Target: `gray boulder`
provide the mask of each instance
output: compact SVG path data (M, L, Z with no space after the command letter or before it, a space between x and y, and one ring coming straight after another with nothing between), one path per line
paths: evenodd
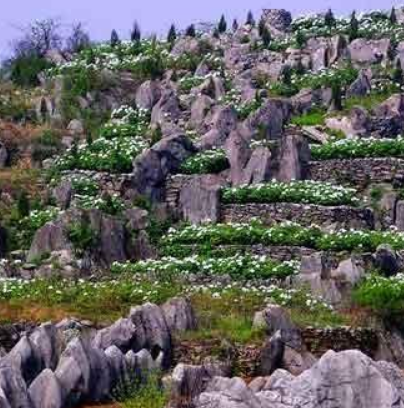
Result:
M184 135L178 134L163 139L152 147L144 152L136 158L133 163L133 185L139 194L145 195L155 201L163 199L165 181L168 175L177 171L184 160L185 160L196 151L191 141Z
M228 161L230 165L230 178L232 185L236 186L242 184L244 181L244 175L243 171L251 157L252 153L248 142L244 138L238 131L233 131L230 135L226 142L225 147L226 154Z
M226 183L220 175L199 175L193 177L181 190L179 199L181 211L184 219L194 224L198 224L209 221L216 222L220 219L220 192L221 186Z
M124 352L130 350L136 339L136 328L130 319L125 318L121 318L110 326L104 329L99 330L94 338L92 342L93 347L95 347L104 350L112 346L116 346L117 347Z
M130 371L129 373L127 362L124 355L118 347L114 346L110 346L105 352L106 357L109 365L111 385L111 390L115 389L119 384L127 384L129 381Z
M280 181L286 182L294 180L303 180L307 178L309 172L310 150L307 139L299 135L287 135L282 139L278 162L278 169L275 178Z
M36 378L30 386L28 390L30 400L32 404L33 408L64 408L64 403L62 395L62 391L58 380L52 370L46 369Z
M151 124L155 125L159 125L162 127L169 122L173 123L177 121L181 114L179 100L174 90L170 89L165 89L162 93L161 97L158 101L153 108L151 116Z
M244 123L244 126L248 129L258 131L259 129L263 129L265 138L269 140L281 138L285 125L289 122L292 112L292 105L289 100L280 98L270 98L255 112L251 113Z
M56 187L52 190L52 196L54 199L57 205L60 209L65 210L69 208L73 195L73 187L71 181L67 179L65 179Z
M401 200L397 202L396 211L396 226L399 231L404 231L404 201Z
M286 10L282 9L264 9L261 17L271 32L275 34L282 32L284 32L288 30L292 22L292 16L290 12Z
M174 298L171 299L161 306L166 322L168 327L171 332L184 332L190 330L196 330L197 324L196 317L191 303L189 299L185 298Z
M384 275L388 276L392 276L398 273L403 267L403 260L401 256L388 245L385 244L378 247L374 256L375 258L375 263L377 267Z
M371 83L368 74L365 70L361 70L359 74L357 79L350 85L346 92L346 97L348 98L353 97L366 96L371 90Z
M388 58L388 51L390 47L390 39L387 38L379 40L368 40L363 38L359 38L351 42L348 47L348 50L350 58L353 63L364 64L370 64L379 63L384 60Z
M48 222L41 228L36 232L27 257L27 261L31 262L37 259L46 254L49 254L54 251L68 250L72 249L71 244L69 241L62 221L58 220L56 221Z
M152 356L156 359L161 350L164 354L163 367L167 368L170 363L172 351L172 340L170 331L161 308L159 306L149 303L147 303L141 306L134 307L131 309L129 318L131 319L137 330L136 343L136 350L146 349L151 351Z
M190 122L192 126L196 129L200 129L204 123L204 122L214 103L213 99L206 95L199 95L191 105L191 115Z
M172 374L170 387L171 391L171 399L174 401L182 401L190 403L195 398L205 391L208 385L214 377L226 375L226 369L218 364L207 364L199 366L194 366L183 364L178 364L174 369Z
M254 326L264 328L268 336L274 336L278 331L282 340L286 345L294 349L301 349L302 345L302 339L300 330L293 324L287 311L278 305L268 305L265 310L256 313L254 317Z
M29 400L26 384L19 370L3 359L4 360L0 360L0 389L3 394L3 398L0 391L0 401L5 401L4 406L7 407L7 405L13 408L17 407L20 408L32 408L31 404Z
M161 87L158 81L154 81L148 80L141 84L136 93L136 107L144 109L151 111L155 104L160 100L161 96Z
M274 371L282 367L282 365L285 349L285 344L282 338L282 333L278 330L272 337L266 340L261 350L260 375L267 376L271 375Z
M268 147L262 146L257 148L253 149L251 156L246 166L243 170L242 180L242 184L256 184L271 180L272 178L272 157L271 152Z

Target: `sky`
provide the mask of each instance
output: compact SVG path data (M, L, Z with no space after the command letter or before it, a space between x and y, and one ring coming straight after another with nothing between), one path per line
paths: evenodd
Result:
M393 6L394 1L388 0L336 0L325 2L321 0L172 0L22 0L0 0L4 2L0 14L0 58L7 56L10 50L9 43L19 35L18 27L25 26L34 20L49 18L57 18L63 23L66 30L75 22L83 22L86 28L91 34L91 38L95 40L101 40L109 38L112 29L116 29L122 38L128 37L134 20L138 21L143 33L165 33L173 22L179 28L184 28L192 22L209 21L217 21L222 13L230 22L234 18L244 21L248 10L252 10L257 19L263 8L284 8L296 15L312 12L320 12L332 7L337 15L350 13L354 8L358 11L381 8L388 9Z

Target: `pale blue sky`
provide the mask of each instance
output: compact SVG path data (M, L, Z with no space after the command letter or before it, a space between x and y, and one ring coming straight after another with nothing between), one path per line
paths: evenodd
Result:
M41 19L51 17L57 17L67 24L73 22L82 21L91 33L92 37L97 40L108 38L112 29L117 29L122 38L128 36L132 23L136 18L144 32L165 32L173 21L177 27L184 27L192 22L203 21L216 21L223 12L230 22L234 17L244 21L248 9L252 9L257 17L263 8L285 8L297 14L322 11L330 7L338 14L345 14L355 9L359 11L380 8L390 8L395 2L388 0L344 0L336 1L306 0L297 2L292 0L171 0L164 1L156 0L29 0L2 0L3 4L0 13L0 56L4 57L8 52L8 46L11 40L19 34L14 26L23 26L35 19Z

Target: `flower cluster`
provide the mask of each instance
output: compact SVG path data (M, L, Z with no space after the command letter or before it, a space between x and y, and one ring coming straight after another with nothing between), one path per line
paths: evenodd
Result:
M304 181L293 181L288 183L273 181L269 183L242 186L222 189L222 198L224 203L229 204L264 203L278 203L283 202L309 204L323 205L327 206L342 205L354 205L358 204L359 200L355 195L357 191L355 189L334 185L330 183L325 183L308 180Z
M393 24L386 13L379 11L374 11L370 13L362 13L357 15L358 25L358 37L368 38L369 39L390 38L398 40L404 38L404 30L402 26L397 24ZM321 37L339 34L345 35L349 34L350 24L350 18L336 17L334 27L327 26L323 15L308 15L308 16L300 17L294 20L292 24L292 29L295 33L300 32L307 38L314 37Z
M97 209L102 211L107 214L114 215L120 214L125 208L125 204L120 198L118 194L113 194L106 197L100 196L96 197L87 195L78 196L78 206L84 209Z
M270 246L297 246L313 248L319 250L339 252L343 251L374 252L379 245L386 244L397 250L404 250L404 233L393 230L389 231L347 230L343 229L333 232L325 233L317 226L304 227L296 223L287 221L268 228L257 222L246 224L242 223L193 225L183 227L179 229L170 229L161 241L161 246L171 249L171 253L179 252L178 246L187 246L194 245L215 247L229 245L255 245L260 244Z
M225 94L225 95L218 101L224 105L228 105L233 107L237 113L240 119L246 119L250 114L254 112L262 106L263 101L259 98L255 98L251 100L244 100L240 93L237 89L233 88Z
M216 258L204 257L195 255L181 259L170 257L164 257L159 260L152 260L140 261L136 263L114 263L111 270L115 273L139 273L152 274L162 278L169 278L179 275L199 275L204 276L227 275L235 279L247 280L262 279L281 279L299 272L300 263L295 261L279 263L265 256L243 255L236 255L232 257L220 258Z
M221 172L229 168L229 163L227 159L226 152L222 149L212 149L206 151L200 152L186 160L180 167L180 172L186 174L209 174L211 173L216 174Z
M372 158L385 157L404 157L404 139L400 136L395 139L378 139L374 138L358 139L344 139L334 142L327 143L323 145L312 145L311 150L312 158L316 160L341 159L364 158L368 157Z
M135 157L149 147L150 143L144 136L147 130L149 124L150 118L148 111L140 109L134 109L128 106L124 106L112 112L111 121L101 129L99 138L94 141L81 143L79 146L73 145L65 154L56 160L55 165L59 170L71 170L75 169L105 171L114 172L130 172L132 168L132 162Z

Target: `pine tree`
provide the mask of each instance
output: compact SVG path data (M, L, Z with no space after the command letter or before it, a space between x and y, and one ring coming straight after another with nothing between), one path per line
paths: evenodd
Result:
M111 46L114 47L118 45L119 45L120 41L117 31L114 28L111 33L111 37L110 42Z
M132 29L131 34L131 39L133 42L137 42L140 41L141 37L141 31L139 26L137 22L135 22Z
M263 44L265 48L268 48L272 40L272 38L271 34L269 30L265 25L262 33L261 36L263 43Z
M232 28L234 32L238 30L239 26L237 19L234 19L233 21Z
M262 37L265 29L266 28L266 24L264 19L262 18L261 18L258 25L258 30L260 37Z
M224 15L222 15L217 28L219 33L219 34L224 33L226 32L227 28L227 23Z
M213 38L220 39L220 33L218 28L217 27L213 29L213 34L212 32Z
M398 57L395 68L393 72L392 78L393 82L401 86L404 84L404 75L401 63L401 61Z
M171 44L173 44L175 41L177 37L176 29L174 24L172 24L169 30L167 37L167 41Z
M328 9L327 13L325 14L324 21L325 25L331 30L336 25L336 21L333 13L331 9Z
M397 24L397 18L395 8L393 7L390 14L389 19L391 24Z
M351 42L356 39L358 38L359 23L356 17L356 13L357 12L353 11L351 16L349 30L349 41Z
M299 48L300 49L301 49L305 46L306 42L306 38L304 34L301 30L299 30L296 35L296 43Z
M249 11L247 17L246 24L251 26L252 27L256 26L255 25L255 22L252 11Z
M196 36L196 32L195 27L192 23L190 26L188 26L185 32L185 35L190 37L194 37Z

